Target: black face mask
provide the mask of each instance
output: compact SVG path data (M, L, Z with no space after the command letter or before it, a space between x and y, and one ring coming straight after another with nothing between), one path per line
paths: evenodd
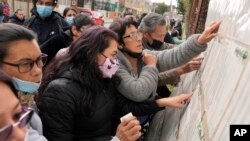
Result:
M160 49L164 42L158 41L160 40L153 39L153 43L148 45L151 47L152 47L152 48L157 50Z
M124 48L123 47L122 52L123 52L134 58L138 58L137 59L142 57L142 52L138 53L132 52Z

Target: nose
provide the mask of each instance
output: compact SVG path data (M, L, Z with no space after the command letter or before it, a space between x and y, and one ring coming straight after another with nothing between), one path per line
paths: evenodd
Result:
M136 41L140 42L142 39L143 38L137 38Z
M38 78L39 78L39 81L41 79L42 75L42 68L40 67L38 67L37 63L34 63L34 65L31 71L32 76Z
M25 139L26 134L27 130L27 128L25 127L21 128L17 126L15 128L14 126L11 134L9 138L10 141L24 141Z

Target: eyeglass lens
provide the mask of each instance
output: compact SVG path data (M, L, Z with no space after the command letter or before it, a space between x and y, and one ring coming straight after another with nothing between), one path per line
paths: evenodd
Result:
M30 120L33 114L33 110L27 109L28 108L23 108L22 111L23 114L22 115L16 123L12 125L8 125L4 127L1 129L0 130L0 141L4 141L8 139L11 134L13 130L13 127L17 126L21 128L25 127Z

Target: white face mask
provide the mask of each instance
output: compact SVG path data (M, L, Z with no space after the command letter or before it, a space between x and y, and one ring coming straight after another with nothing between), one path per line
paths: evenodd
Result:
M14 85L15 83L15 88L19 91L30 94L32 94L38 91L38 89L40 85L40 83L36 83L27 81L21 80L17 78L13 77Z

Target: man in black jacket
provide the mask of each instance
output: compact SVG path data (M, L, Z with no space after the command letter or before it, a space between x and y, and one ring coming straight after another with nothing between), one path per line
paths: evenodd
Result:
M49 39L54 36L62 33L63 32L63 28L67 26L67 24L64 20L62 16L58 13L54 11L53 10L57 3L57 0L33 0L34 8L34 14L31 18L27 19L24 23L24 25L32 30L37 33L38 37L38 41L39 45L40 45Z
M69 27L69 29L62 33L62 34L54 36L42 44L40 46L42 52L48 55L48 56L47 62L46 67L56 55L59 50L63 49L60 54L65 54L63 53L67 52L69 45L80 36L85 29L90 27L95 24L94 23L90 16L86 14L79 14L75 16L73 20L73 24Z
M20 25L23 25L23 23L25 19L24 11L21 9L17 9L13 15L9 18L10 21L8 22Z

